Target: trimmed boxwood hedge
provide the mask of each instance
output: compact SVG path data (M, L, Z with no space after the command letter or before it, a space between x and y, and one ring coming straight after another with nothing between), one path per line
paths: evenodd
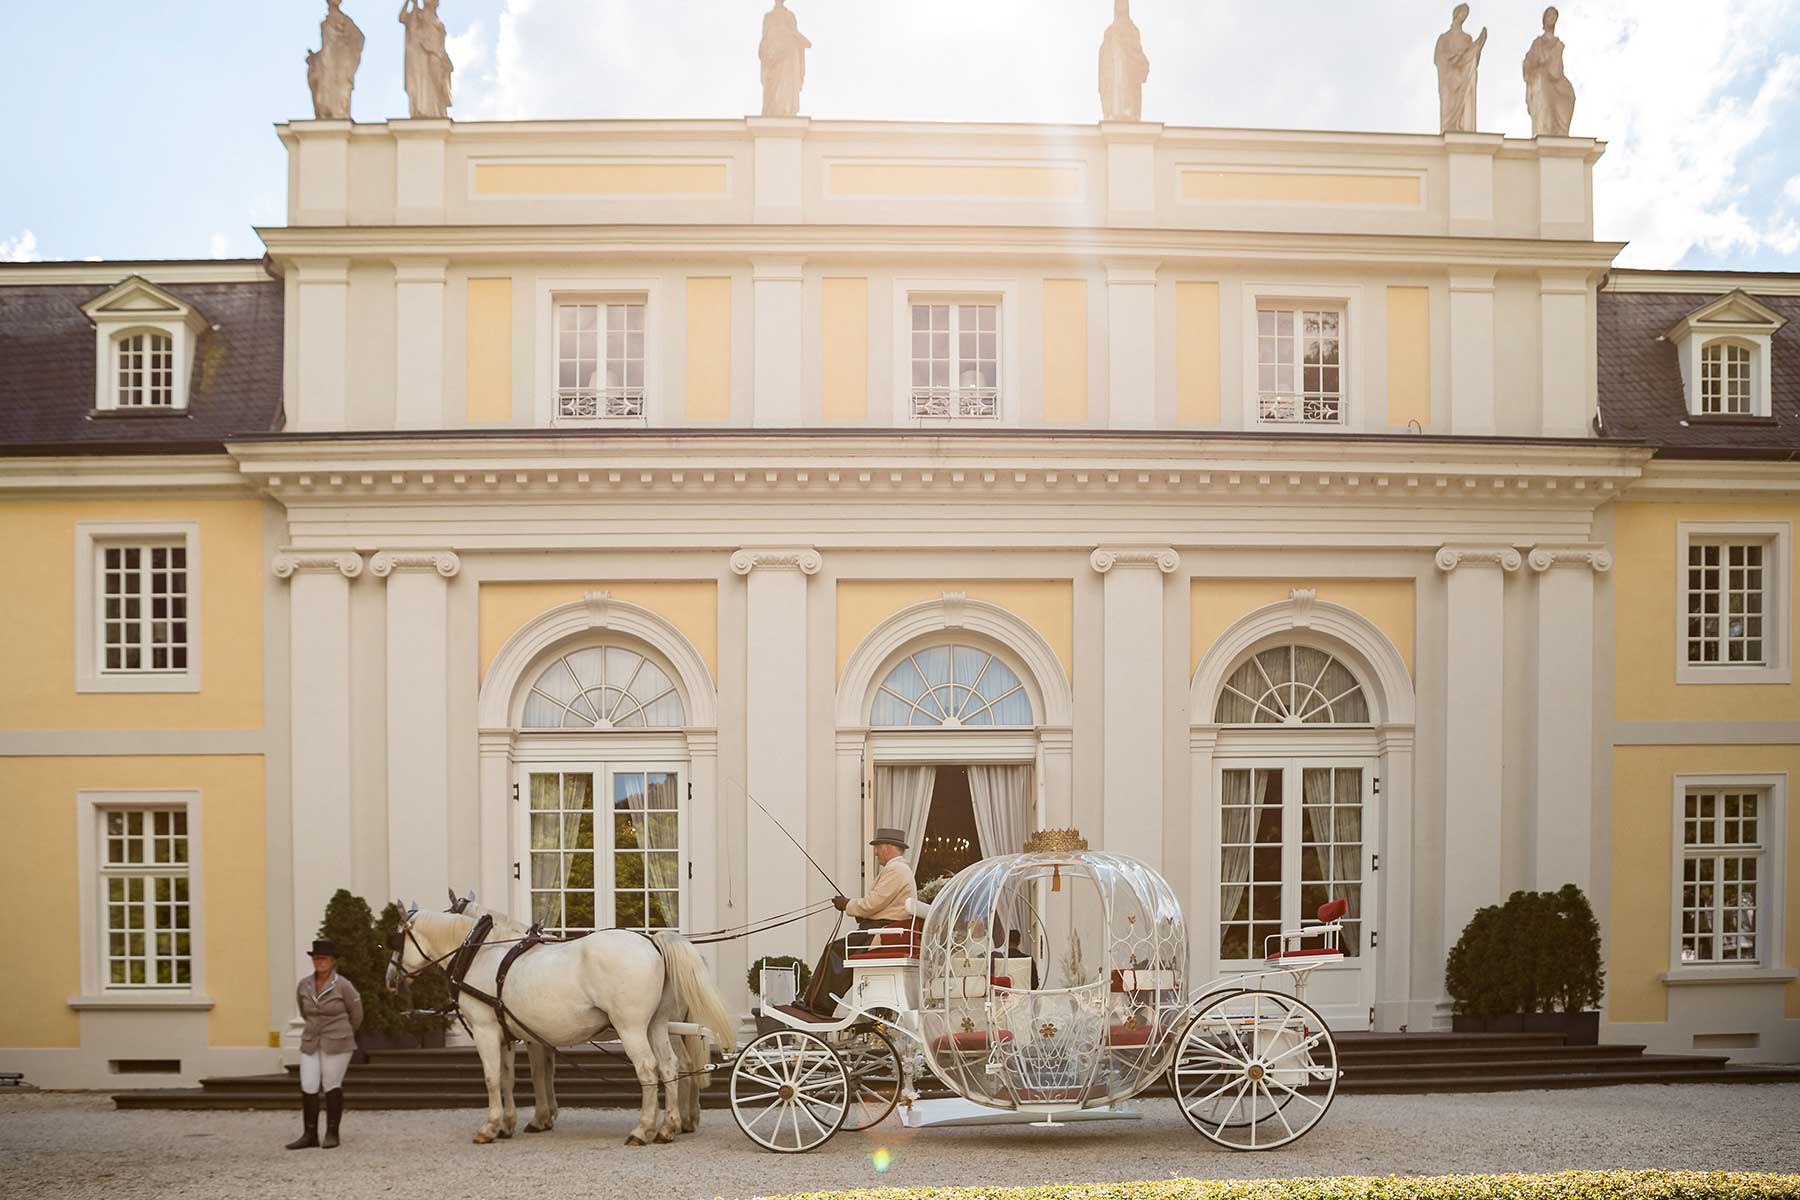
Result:
M1513 1174L1422 1177L1353 1177L1242 1181L1178 1179L1128 1183L1060 1184L1013 1188L889 1188L792 1195L782 1200L1778 1200L1800 1199L1800 1175L1715 1172L1635 1171L1571 1171L1545 1175Z

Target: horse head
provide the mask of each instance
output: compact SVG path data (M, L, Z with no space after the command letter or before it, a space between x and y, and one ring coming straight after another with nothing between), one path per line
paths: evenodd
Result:
M385 982L389 993L399 993L401 986L430 961L419 944L412 927L418 912L418 906L397 899L394 904L401 915L399 924L387 943L390 955Z

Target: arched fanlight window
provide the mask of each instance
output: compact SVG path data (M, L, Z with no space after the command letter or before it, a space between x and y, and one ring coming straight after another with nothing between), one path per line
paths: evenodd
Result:
M1338 660L1325 651L1304 645L1290 644L1265 650L1250 658L1227 679L1218 700L1214 721L1223 724L1289 725L1367 724L1370 719L1367 697L1357 677Z
M960 727L1029 726L1034 723L1030 698L1016 673L988 651L965 645L924 648L902 659L879 685L871 714L873 727Z
M579 650L553 661L533 683L524 708L523 727L529 729L617 729L680 728L685 722L684 706L669 676L654 663L629 648L610 646Z

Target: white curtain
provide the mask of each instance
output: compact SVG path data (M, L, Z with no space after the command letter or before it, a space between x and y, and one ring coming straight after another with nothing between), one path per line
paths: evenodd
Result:
M937 770L936 766L876 766L875 820L877 827L896 828L904 831L908 845L905 858L916 868L927 823Z
M1024 765L972 765L967 768L971 800L982 857L1020 853L1032 824L1032 769ZM1022 893L1000 897L998 912L1008 929L1018 930L1029 945L1028 906Z
M1221 830L1222 856L1220 877L1222 886L1220 916L1221 922L1232 922L1244 897L1250 874L1252 821L1251 794L1252 771L1233 769L1221 772Z

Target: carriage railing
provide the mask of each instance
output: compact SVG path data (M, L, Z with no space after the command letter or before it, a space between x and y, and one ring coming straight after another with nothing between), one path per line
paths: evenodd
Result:
M1264 940L1264 960L1267 965L1289 969L1339 961L1345 957L1341 948L1342 922L1303 922L1301 927L1269 935ZM1309 945L1316 938L1318 945Z

